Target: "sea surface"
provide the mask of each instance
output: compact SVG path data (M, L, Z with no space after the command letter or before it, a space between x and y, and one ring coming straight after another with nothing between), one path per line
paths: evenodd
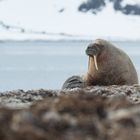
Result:
M27 41L21 42L13 42L7 41L9 42L0 42L0 91L6 91L20 89L28 90L33 89L41 89L39 88L48 89L60 89L64 81L69 77L73 75L81 75L85 73L87 69L88 58L85 54L85 50L87 46L90 41L37 41L31 42ZM140 79L140 41L132 42L128 42L122 41L124 42L112 42L120 48L124 50L131 58L137 70ZM118 67L120 66L115 66Z

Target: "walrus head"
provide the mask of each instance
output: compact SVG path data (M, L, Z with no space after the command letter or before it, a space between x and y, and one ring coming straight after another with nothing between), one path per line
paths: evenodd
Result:
M98 65L97 58L99 54L100 54L104 47L101 43L100 45L100 42L93 42L89 44L86 50L86 53L89 57L89 62L88 60L89 64L88 62L88 67L90 67L90 59L92 59L94 63L94 65L97 71L98 71L99 67L98 69Z

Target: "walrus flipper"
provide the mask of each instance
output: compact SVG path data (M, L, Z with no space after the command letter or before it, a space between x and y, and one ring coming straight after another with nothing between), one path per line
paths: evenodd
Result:
M67 89L80 88L84 87L84 83L82 78L79 76L73 76L69 78L64 82L64 83L62 87L62 89Z

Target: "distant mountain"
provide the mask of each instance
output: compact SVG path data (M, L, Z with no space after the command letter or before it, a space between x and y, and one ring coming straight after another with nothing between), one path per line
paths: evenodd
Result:
M140 2L138 1L133 0L133 3L129 2L126 2L128 0L107 0L109 1L105 0L89 0L85 2L84 2L79 6L78 10L82 12L85 12L90 11L94 14L96 14L105 8L108 3L112 3L113 5L114 10L117 11L118 11L126 15L140 15ZM123 4L124 2L126 3L124 4Z
M104 38L116 40L122 40L126 39L133 40L140 40L140 0L19 0L0 0L0 40L24 40L57 39L83 39Z

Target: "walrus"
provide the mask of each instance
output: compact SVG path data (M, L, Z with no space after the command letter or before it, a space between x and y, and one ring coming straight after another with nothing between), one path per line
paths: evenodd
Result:
M82 76L73 76L67 79L64 83L62 87L62 89L74 88L78 87L81 88L89 86L99 85L99 86L118 85L129 85L138 84L138 78L136 70L131 60L127 54L123 51L115 46L109 42L105 40L101 39L95 39L97 40L91 42L88 46L86 50L86 54L87 54L89 58L88 63L88 69L86 73Z

